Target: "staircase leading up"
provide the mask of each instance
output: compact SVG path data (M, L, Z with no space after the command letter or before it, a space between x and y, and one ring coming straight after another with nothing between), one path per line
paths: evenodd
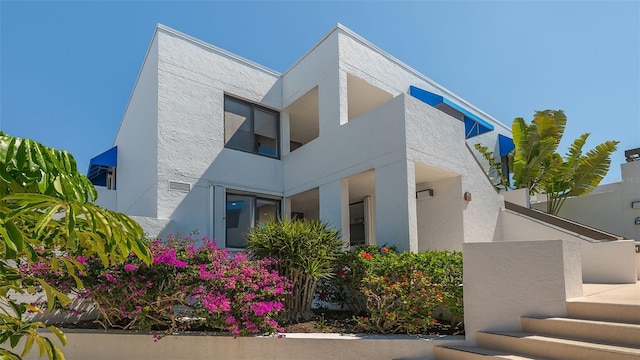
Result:
M584 286L586 296L567 301L567 317L549 317L543 318L521 317L522 332L481 331L476 334L477 346L473 347L455 346L443 346L434 348L435 358L439 360L476 359L574 359L578 360L587 359L640 359L640 283L625 285L594 285L588 284Z

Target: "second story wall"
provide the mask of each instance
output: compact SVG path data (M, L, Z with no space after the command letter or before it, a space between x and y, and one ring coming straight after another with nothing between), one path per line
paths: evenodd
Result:
M158 181L159 217L168 218L181 207L198 216L206 217L209 210L209 184L230 184L251 191L282 192L282 166L280 160L225 148L224 98L226 94L276 110L281 106L281 82L277 73L177 32L160 29L159 35L158 116ZM173 191L170 183L180 183L179 187L186 187L189 191Z
M158 33L156 32L150 46L130 98L113 145L118 147L117 188L116 197L117 205L116 210L131 215L153 217L157 217L157 155L158 133L157 128L158 90Z

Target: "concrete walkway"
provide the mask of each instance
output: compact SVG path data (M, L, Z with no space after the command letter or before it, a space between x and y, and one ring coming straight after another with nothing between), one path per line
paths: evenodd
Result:
M640 282L633 284L583 284L583 295L584 296L570 299L572 301L584 301L593 302L614 303L621 304L640 305Z

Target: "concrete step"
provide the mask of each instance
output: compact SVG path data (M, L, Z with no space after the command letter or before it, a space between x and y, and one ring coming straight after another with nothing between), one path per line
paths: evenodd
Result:
M625 304L619 303L579 301L573 300L567 301L566 304L568 317L578 319L593 320L634 324L640 324L640 299L638 299L638 303L634 304L630 303Z
M440 360L484 360L493 358L498 359L525 360L546 360L539 357L531 357L513 353L471 346L435 346L434 351L435 359Z
M616 345L636 347L640 348L640 324L631 324L590 320L563 318L545 318L521 317L521 323L523 332L573 339Z
M477 332L476 337L478 346L484 348L497 349L501 351L513 352L519 354L525 354L529 356L546 358L552 360L573 360L596 359L619 360L638 360L640 357L640 348L622 346L588 342L557 337L540 335L530 333L516 332Z

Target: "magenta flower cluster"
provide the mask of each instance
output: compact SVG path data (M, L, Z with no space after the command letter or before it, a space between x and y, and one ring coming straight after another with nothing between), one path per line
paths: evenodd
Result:
M274 260L251 260L243 253L231 254L227 249L219 249L216 243L206 238L198 240L173 236L169 236L165 241L156 240L149 243L149 248L153 256L153 262L148 266L132 255L125 263L104 269L99 258L74 259L86 267L80 276L85 288L81 290L75 289L73 280L49 271L48 280L63 291L76 291L80 297L92 300L101 312L101 321L105 327L146 330L164 330L168 333L197 327L217 331L228 331L235 336L242 335L272 333L281 331L275 319L284 308L283 303L284 297L290 290L290 283L276 272ZM36 266L38 272L47 276L47 270Z

